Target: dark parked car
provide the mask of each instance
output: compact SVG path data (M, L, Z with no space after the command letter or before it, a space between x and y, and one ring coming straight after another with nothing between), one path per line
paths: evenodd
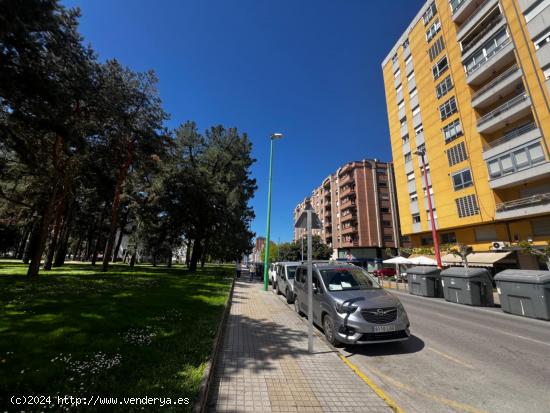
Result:
M372 274L375 276L380 277L392 277L396 275L396 272L394 268L382 268L380 269L374 270Z

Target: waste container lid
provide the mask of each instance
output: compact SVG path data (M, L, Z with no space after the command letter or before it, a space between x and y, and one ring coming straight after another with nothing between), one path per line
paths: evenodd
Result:
M416 266L411 268L407 269L407 274L426 275L428 275L436 277L440 277L440 272L442 271L438 268L433 266Z
M540 284L550 283L550 271L530 270L508 269L510 270L505 270L499 273L495 276L495 281L509 281L521 283Z
M473 278L481 276L485 276L490 277L489 273L486 269L482 268L473 268L471 267L467 269L463 267L451 267L441 272L441 276L444 277L468 278Z

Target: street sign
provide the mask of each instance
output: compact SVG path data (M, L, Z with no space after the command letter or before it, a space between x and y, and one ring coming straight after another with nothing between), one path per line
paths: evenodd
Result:
M295 228L303 228L307 229L307 262L308 282L307 280L308 288L308 349L309 353L313 353L313 302L312 297L313 293L312 282L312 229L318 229L322 228L322 223L311 207L310 203L306 202L305 208L295 224Z

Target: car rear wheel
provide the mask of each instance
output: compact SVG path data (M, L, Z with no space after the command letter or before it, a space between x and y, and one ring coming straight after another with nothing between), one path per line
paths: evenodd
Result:
M298 299L295 299L294 303L294 307L295 311L298 315L302 316L304 315L302 311L301 312L300 307Z
M329 314L325 314L323 318L323 328L325 336L327 340L330 344L335 346L339 344L339 342L336 338L336 330L335 332L334 322Z
M285 295L287 303L290 304L292 304L294 300L293 298L293 294L287 287Z

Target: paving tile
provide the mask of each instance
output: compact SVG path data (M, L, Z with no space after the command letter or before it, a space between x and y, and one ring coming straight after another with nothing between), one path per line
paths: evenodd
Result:
M349 411L387 413L392 411L362 380L351 371L325 343L316 337L314 343L316 354L307 353L307 326L273 292L262 292L262 284L238 281L235 286L233 301L224 334L223 345L214 374L209 403L210 411L245 412L328 412Z

